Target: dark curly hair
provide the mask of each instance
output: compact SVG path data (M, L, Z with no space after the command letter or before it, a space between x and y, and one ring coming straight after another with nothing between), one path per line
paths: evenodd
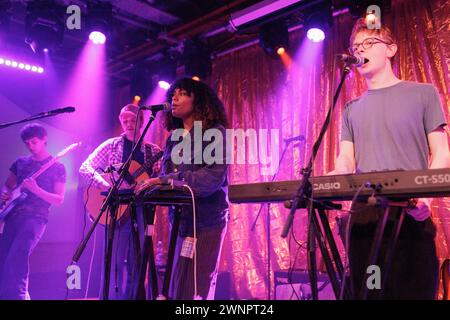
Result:
M193 108L194 108L193 112L194 120L198 121L202 121L202 125L203 129L208 129L220 125L227 127L227 118L223 104L213 89L203 82L194 80L189 78L181 78L174 82L169 89L167 93L167 101L170 103L176 89L186 90L188 95L194 94ZM165 113L164 124L165 128L169 131L174 129L183 128L183 121L180 119L173 116L171 112Z
M32 123L26 125L21 129L20 134L22 141L26 142L24 141L31 139L35 137L42 139L47 136L47 132L45 128L41 125L37 123Z

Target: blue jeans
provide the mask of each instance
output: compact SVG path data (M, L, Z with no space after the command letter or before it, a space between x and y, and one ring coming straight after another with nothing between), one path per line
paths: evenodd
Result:
M6 219L3 232L0 236L0 300L24 300L29 298L28 290L29 272L29 258L32 252L41 238L46 228L47 220L43 218L24 214L18 213L10 216Z

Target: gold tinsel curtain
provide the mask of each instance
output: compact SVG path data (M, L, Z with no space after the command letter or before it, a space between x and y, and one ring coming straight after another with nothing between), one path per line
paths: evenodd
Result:
M279 152L283 150L282 138L303 134L307 140L288 147L276 180L289 180L298 178L300 170L308 161L312 147L321 127L339 79L342 66L338 63L334 64L334 54L345 51L353 22L349 13L335 17L333 28L321 48L308 49L302 29L291 35L291 55L294 63L288 72L280 60L270 58L257 45L214 59L211 83L217 90L226 107L232 128L279 129ZM231 272L236 297L243 299L254 298L263 299L267 298L267 223L270 227L272 297L273 293L273 270L288 269L291 264L299 268L306 268L305 242L306 212L299 210L294 221L294 239L286 240L279 237L288 211L282 205L274 204L270 205L270 221L266 221L268 206L263 207L255 229L250 230L261 205L250 205L231 205L231 217L223 251L220 270ZM399 51L395 60L394 70L401 79L432 83L438 88L447 118L450 111L449 85L450 5L446 0L425 1L421 0L393 0L390 12L383 14L382 21L392 27L399 40ZM340 96L331 125L314 164L314 175L322 175L331 170L338 151L342 111L345 102L358 96L366 90L365 82L356 72L352 72L347 79ZM441 259L450 256L450 200L446 198L434 201L433 217L438 227L438 254ZM271 176L261 174L261 165L235 165L230 166L229 177L230 184L249 183L270 180ZM330 216L330 223L334 226L334 216L341 213L335 213ZM295 47L303 48L303 54L296 53ZM340 238L336 238L342 252Z

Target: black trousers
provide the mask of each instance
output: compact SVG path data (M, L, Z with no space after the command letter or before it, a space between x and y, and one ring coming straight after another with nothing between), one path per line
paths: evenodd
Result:
M436 230L431 218L421 222L415 220L406 213L395 249L391 269L387 276L385 287L383 287L381 297L378 289L368 290L368 299L413 299L428 300L436 298L439 276L439 264L436 252L435 240ZM372 207L360 202L355 202L351 208L356 212L351 215L350 226L349 256L351 279L354 295L357 299L363 285L366 285L366 280L367 271L370 253L378 220L382 217L384 209L377 207ZM384 234L377 266L380 267L381 275L386 271L383 265L388 243L393 232L393 225L403 209L398 207L390 207L388 220Z
M200 232L197 236L197 260L196 275L198 294L202 300L214 300L216 283L221 251L227 227L226 229L226 225L217 229ZM173 264L174 268L169 291L169 298L175 300L192 300L194 295L194 259L183 256L182 252L183 244L187 238L178 236L176 246Z

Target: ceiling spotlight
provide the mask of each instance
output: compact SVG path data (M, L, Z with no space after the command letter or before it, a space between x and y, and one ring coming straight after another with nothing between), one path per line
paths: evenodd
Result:
M64 29L61 12L61 8L52 1L43 0L41 1L29 2L27 6L27 13L25 25L25 32L26 34L25 41L35 53L47 52L56 48L57 46L62 44Z
M391 0L359 0L357 1L352 1L349 7L350 12L353 18L356 19L364 17L367 19L373 19L373 17L367 17L370 13L369 11L368 13L368 8L373 5L378 6L383 14L390 11L391 7ZM377 19L375 15L375 20ZM368 22L373 22L368 20Z
M159 81L158 82L158 86L162 89L167 90L170 88L170 84L167 81L161 80Z
M92 31L89 36L89 38L94 44L98 44L103 45L106 41L106 37L102 32L96 31Z
M266 53L274 57L283 54L287 49L289 45L289 34L287 25L285 20L278 20L265 24L260 27L259 34L259 43Z
M284 47L279 47L277 50L277 54L280 55L286 54L285 53L286 51Z
M95 44L105 44L106 40L111 34L111 28L113 17L113 13L112 4L108 2L103 2L97 3L89 2L88 7L87 26L89 34L89 39Z
M313 8L306 18L305 23L305 31L306 29L308 39L314 42L320 42L324 40L326 36L326 32L332 27L332 6L331 1L326 1L319 6Z

